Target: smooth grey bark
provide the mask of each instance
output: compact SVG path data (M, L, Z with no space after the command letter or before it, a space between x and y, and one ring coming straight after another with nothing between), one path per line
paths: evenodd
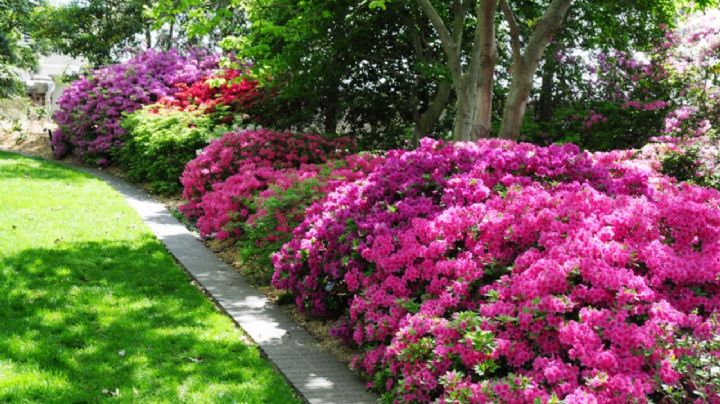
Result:
M482 23L480 39L480 51L479 55L480 59L480 68L478 80L478 91L476 95L476 113L473 131L474 137L488 137L491 132L494 71L498 56L496 43L495 22L494 20L497 6L495 1L481 3L478 15L478 21Z
M456 97L456 114L454 124L454 140L475 140L482 134L489 132L492 106L492 74L485 74L490 70L489 66L494 67L496 58L495 43L494 18L497 5L495 0L453 0L452 7L453 21L449 29L440 15L429 0L417 0L418 4L433 26L438 35L443 50L447 59L447 63ZM469 61L463 66L462 42L467 13L475 2L475 14L477 18L472 48L468 56Z
M505 102L500 130L498 135L502 138L513 139L519 138L521 128L529 96L533 86L533 80L540 61L554 33L558 31L573 0L553 0L543 15L537 22L529 40L523 51L521 46L519 28L509 5L506 0L500 0L500 6L510 27L513 63L511 69L511 86Z

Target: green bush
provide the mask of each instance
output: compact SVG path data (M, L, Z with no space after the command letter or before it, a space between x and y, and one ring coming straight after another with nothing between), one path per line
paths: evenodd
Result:
M285 190L275 187L274 195L266 199L261 198L253 202L252 210L261 210L263 214L256 215L253 220L243 223L243 235L238 241L239 257L244 267L244 274L250 278L253 283L263 285L269 284L273 273L272 254L279 250L292 236L291 229L297 226L303 219L305 210L315 201L323 196L321 181L316 178L311 178L294 184L289 188Z
M197 156L197 151L205 147L211 139L217 137L229 129L224 126L217 126L209 115L205 115L202 111L183 111L151 105L127 115L122 122L122 126L127 132L125 143L116 153L116 159L131 181L146 183L151 191L159 193L174 193L182 189L179 179L186 164Z
M697 150L689 149L682 152L678 152L674 151L669 153L662 157L661 161L663 174L673 177L680 181L695 181L700 167L698 161Z
M681 145L679 150L669 152L661 157L662 173L680 180L703 186L714 188L720 190L720 156L716 138L705 137L689 140L689 144Z
M575 143L583 149L594 151L607 151L617 149L638 148L646 144L651 137L661 134L666 113L665 109L649 111L623 107L623 105L615 102L595 102L584 105L571 105L557 108L554 112L553 119L543 122L535 120L530 114L526 116L522 130L526 140L541 145L548 145L554 143Z

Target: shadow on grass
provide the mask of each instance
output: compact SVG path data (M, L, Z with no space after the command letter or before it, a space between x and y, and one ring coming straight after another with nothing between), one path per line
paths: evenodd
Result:
M82 180L86 180L93 177L88 175L74 170L58 169L59 165L49 162L43 160L0 151L0 180L6 179L19 178L34 180L62 180L75 182Z
M214 306L198 291L157 241L149 238L141 243L84 243L61 246L56 249L28 249L14 256L0 257L0 401L89 402L113 398L131 401L247 402L286 402L294 400L288 386L259 355L256 348L247 346L229 319L218 313Z

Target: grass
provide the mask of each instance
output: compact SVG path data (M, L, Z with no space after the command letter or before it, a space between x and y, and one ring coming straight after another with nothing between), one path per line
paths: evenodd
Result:
M221 314L192 283L119 194L102 182L90 176L53 164L0 152L0 402L91 402L108 401L131 402L224 402L279 403L298 402L292 390L226 315Z

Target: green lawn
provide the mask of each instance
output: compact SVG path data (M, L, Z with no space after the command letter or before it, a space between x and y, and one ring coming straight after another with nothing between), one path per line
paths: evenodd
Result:
M108 400L127 402L298 402L292 390L227 317L219 312L190 282L187 276L119 195L104 183L90 176L52 164L0 152L0 402L94 402Z

